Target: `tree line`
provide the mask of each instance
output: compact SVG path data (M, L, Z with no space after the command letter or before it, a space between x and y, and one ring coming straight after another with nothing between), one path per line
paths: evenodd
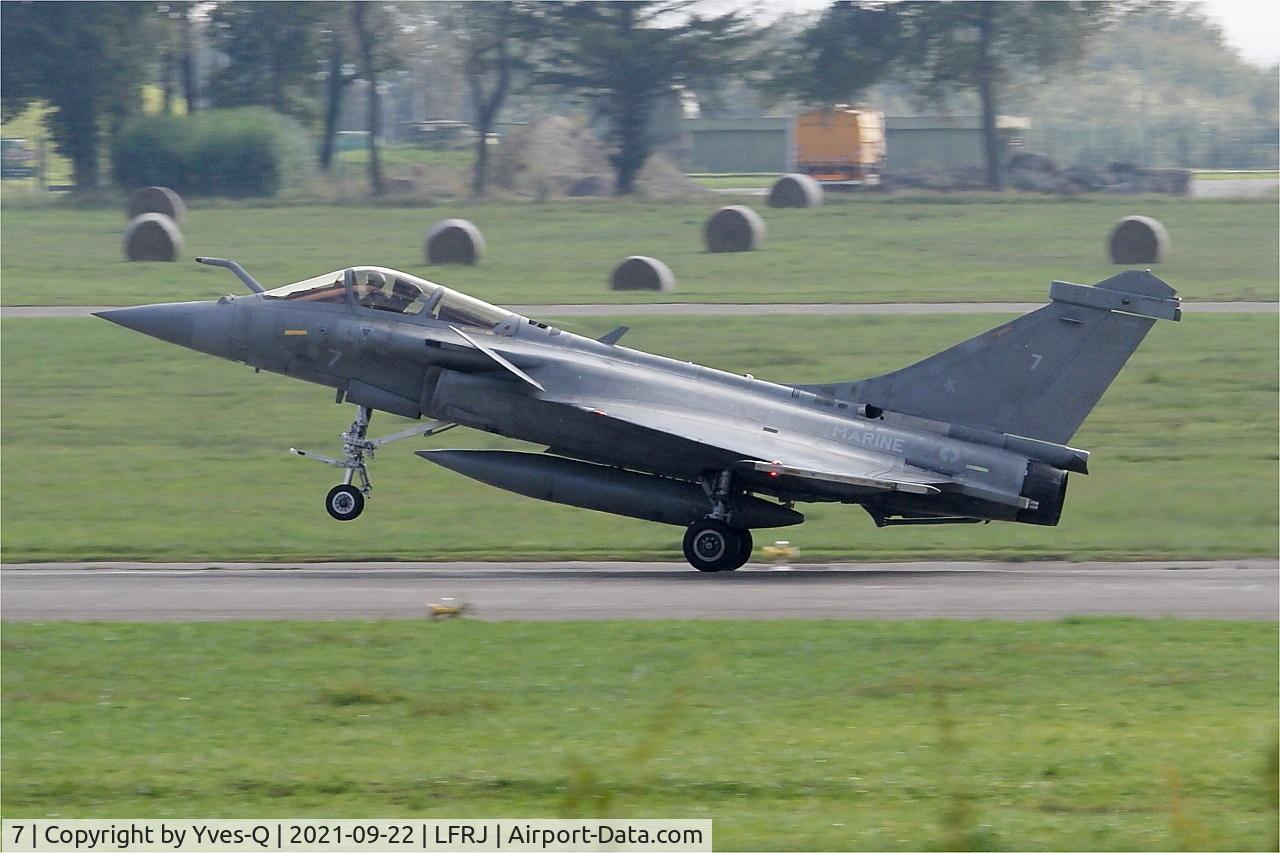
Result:
M499 0L495 2L234 2L112 2L8 3L0 36L0 103L7 118L40 99L52 107L47 120L54 143L72 161L77 188L97 186L103 142L141 110L143 84L159 84L164 112L259 104L299 120L316 132L319 168L331 170L343 98L355 82L363 81L370 189L376 195L385 191L378 136L382 123L382 84L414 65L424 86L446 79L460 80L476 135L471 189L479 196L489 182L488 139L514 96L544 93L586 107L601 127L620 194L628 194L657 143L652 120L662 100L683 89L714 106L727 89L748 87L762 98L816 105L856 102L871 86L897 80L921 104L965 97L975 102L982 117L988 185L1003 186L996 116L1012 92L1078 61L1087 42L1132 8L1124 2L882 2L839 0L799 27L766 25L740 11L695 0L641 0L634 2ZM196 46L201 40L215 58L206 79L199 79Z

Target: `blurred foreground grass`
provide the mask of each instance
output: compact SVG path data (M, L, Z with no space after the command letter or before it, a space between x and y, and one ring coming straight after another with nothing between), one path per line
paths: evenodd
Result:
M769 231L761 251L710 255L702 247L702 226L712 211L735 200L711 195L694 202L670 203L590 199L545 203L459 203L434 207L291 206L255 207L240 203L208 203L188 211L183 258L207 255L237 258L268 288L362 262L412 271L490 301L511 304L595 302L747 302L1040 301L1054 278L1091 284L1122 270L1105 260L1106 237L1119 217L1140 212L1160 219L1171 233L1171 255L1156 271L1190 300L1277 300L1280 213L1274 201L1226 201L1136 197L1063 200L1033 196L834 196L814 210L774 210L753 199ZM121 305L209 298L244 289L226 271L184 263L124 263L120 241L126 221L123 210L6 204L1 220L0 299L5 305ZM426 267L421 244L430 224L454 215L474 220L486 237L486 257L475 267ZM679 281L674 293L611 292L606 285L613 266L634 253L667 261Z
M1055 623L858 622L442 623L4 624L5 817L220 817L231 815L473 817L629 817L712 818L718 849L1275 849L1274 751L1276 746L1277 646L1275 624L1074 619Z
M0 544L5 561L90 560L663 558L679 559L680 529L555 505L513 495L432 466L411 455L419 447L534 447L460 429L434 440L401 442L381 450L371 468L376 492L362 519L348 525L334 524L322 510L322 497L336 479L333 469L287 455L290 445L332 454L354 407L332 405L332 391L193 353L91 318L4 320L0 340L3 380ZM1094 452L1091 476L1072 476L1062 524L1057 529L1010 524L877 529L858 507L801 505L810 520L802 527L760 532L758 545L782 537L797 543L805 559L1142 559L1274 556L1278 547L1276 315L1188 314L1184 322L1158 324L1072 442ZM854 379L894 369L997 324L1002 316L704 318L579 318L563 325L597 335L624 321L633 326L625 344L785 383ZM372 434L388 434L405 422L379 413Z

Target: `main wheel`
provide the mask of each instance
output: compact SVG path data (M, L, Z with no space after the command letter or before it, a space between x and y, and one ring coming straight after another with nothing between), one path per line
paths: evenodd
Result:
M737 561L741 552L741 533L723 522L715 519L707 518L696 522L687 529L683 542L684 555L690 564L699 571L714 572L729 570L740 565Z
M736 570L746 564L749 560L753 551L753 539L750 531L746 529L734 529L733 532L737 534L738 552L733 562L726 566L725 570L730 571Z
M352 521L360 515L364 507L364 497L360 490L349 484L340 484L331 489L326 498L326 509L332 518L341 521Z

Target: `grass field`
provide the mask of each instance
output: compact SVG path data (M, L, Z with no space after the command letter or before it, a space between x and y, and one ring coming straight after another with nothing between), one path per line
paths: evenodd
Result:
M686 204L587 199L543 204L479 203L434 207L285 206L264 208L230 204L192 209L187 217L185 256L210 255L236 258L269 287L356 263L376 263L417 273L498 303L647 302L732 302L1033 301L1042 299L1053 278L1092 284L1118 271L1103 258L1106 236L1118 217L1136 212L1163 220L1171 235L1171 255L1157 270L1189 300L1276 300L1280 269L1280 212L1273 201L1197 201L1167 198L1061 200L1027 196L996 197L837 197L821 208L805 211L760 209L770 231L762 251L713 255L702 250L702 223L725 199L713 196ZM9 205L3 210L0 302L7 304L134 304L214 297L243 288L226 271L189 264L127 264L120 259L124 211ZM487 257L477 267L424 267L420 245L430 224L450 215L473 219L486 235ZM666 294L613 293L605 285L612 267L632 253L665 259L679 280L676 291Z
M380 163L386 168L401 166L447 166L456 168L464 173L470 171L474 158L474 154L471 148L441 150L429 149L409 145L383 146L379 152ZM342 162L365 167L369 160L367 148L356 148L350 150L337 152L336 157Z
M5 320L3 326L2 489L0 543L7 561L131 558L162 560L216 559L679 558L679 529L519 498L428 465L411 454L421 446L506 446L501 439L461 429L431 441L406 441L383 449L372 466L376 494L364 516L352 525L335 525L322 510L322 496L336 480L333 469L287 455L288 446L334 453L353 407L332 405L332 391L186 351L91 318ZM1159 323L1072 443L1093 451L1092 476L1073 476L1060 528L1006 525L877 529L856 507L805 505L808 524L778 533L796 542L807 558L1197 558L1274 555L1277 549L1277 318L1273 315L1189 315L1182 324ZM622 318L575 319L568 328L596 334L627 321L629 345L787 383L851 379L896 368L1000 322L999 317L759 318ZM377 415L372 433L389 434L404 425L399 418Z
M6 737L4 817L189 817L243 815L423 817L712 817L719 849L1274 849L1277 645L1275 624L1076 619L1046 624L925 622L477 623L5 624L2 720Z

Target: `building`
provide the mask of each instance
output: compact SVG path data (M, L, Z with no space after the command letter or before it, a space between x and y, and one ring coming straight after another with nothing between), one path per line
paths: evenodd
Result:
M685 170L691 173L779 173L791 170L793 146L792 138L794 121L791 117L687 119L681 123L688 140ZM984 166L981 120L976 116L891 116L886 119L887 171L944 170ZM1026 118L1000 116L998 127L1007 147L1019 146L1030 124Z
M886 124L887 162L889 171L951 171L967 168L980 168L986 165L981 120L980 116L912 116L908 117L887 117ZM1006 148L1021 146L1030 122L1026 118L997 116L997 129Z

